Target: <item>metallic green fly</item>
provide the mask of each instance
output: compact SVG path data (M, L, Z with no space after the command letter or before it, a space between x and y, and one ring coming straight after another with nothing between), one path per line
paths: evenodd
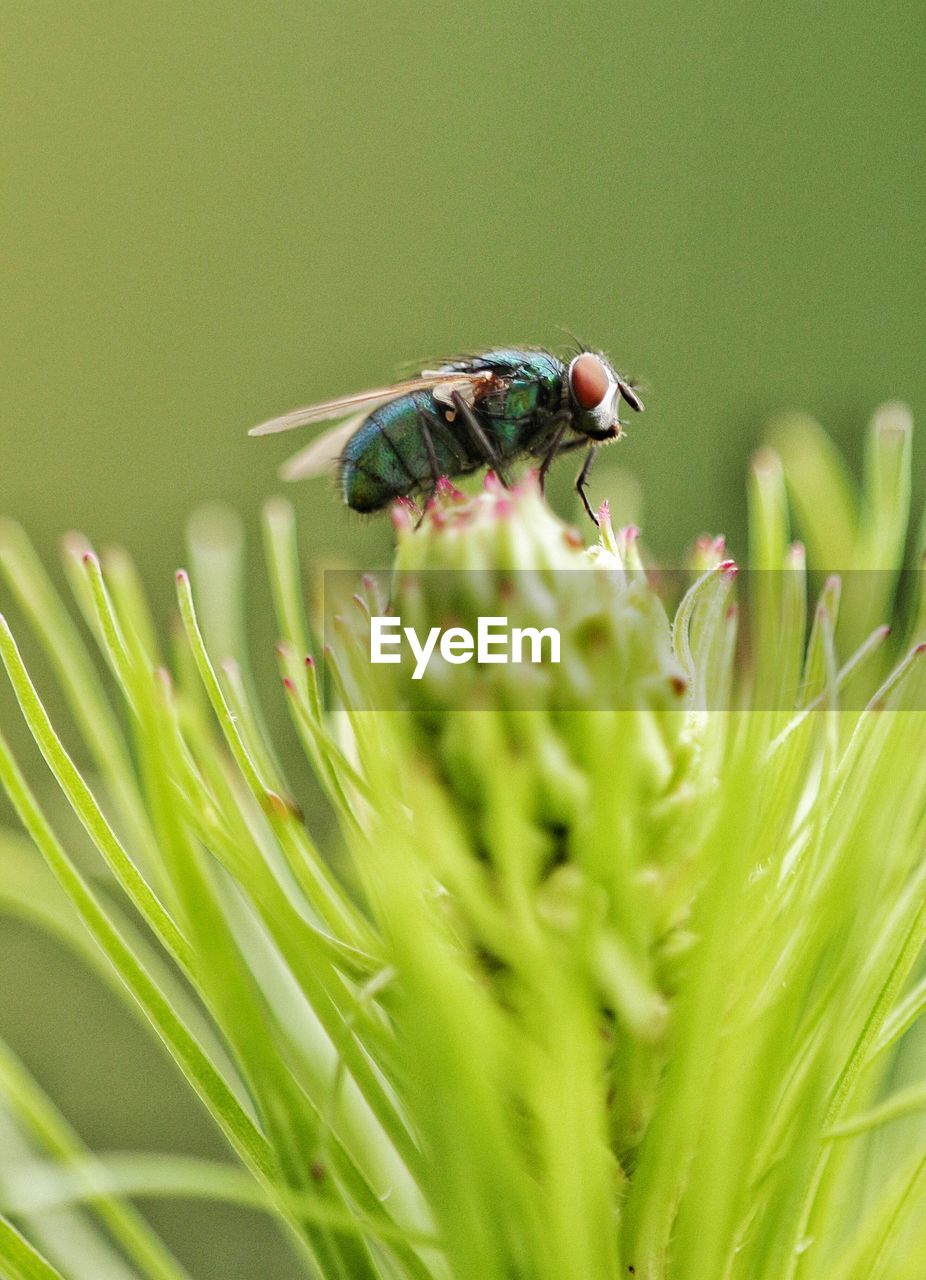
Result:
M289 460L280 473L290 481L317 475L336 462L344 502L361 513L379 510L397 498L433 492L442 477L452 478L485 467L494 468L503 484L509 484L508 465L519 458L538 458L541 489L552 460L564 453L585 447L586 455L575 486L592 521L596 520L586 493L591 466L601 444L621 438L620 402L639 412L644 407L631 382L622 377L602 354L583 349L567 363L543 350L501 349L447 363L408 381L296 410L251 429L251 435L264 435L331 420L347 419Z

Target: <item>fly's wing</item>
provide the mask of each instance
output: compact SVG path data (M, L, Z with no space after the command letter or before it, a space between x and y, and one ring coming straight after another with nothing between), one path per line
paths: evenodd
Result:
M313 477L323 473L337 461L351 436L357 431L372 411L368 409L349 418L337 426L328 430L286 461L279 470L280 478L287 481L294 481Z
M490 371L454 371L436 370L386 388L381 388L343 397L292 411L251 428L249 435L260 436L291 430L303 426L343 418L362 408L365 416L387 403L411 392L446 388L446 400L453 388L475 387L494 379Z

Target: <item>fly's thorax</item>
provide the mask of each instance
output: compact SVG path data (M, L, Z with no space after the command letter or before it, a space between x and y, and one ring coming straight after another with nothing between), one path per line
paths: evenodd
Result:
M499 383L480 398L479 409L492 419L520 422L559 411L562 405L565 382L565 366L555 357L545 352L517 351L490 352L483 358L499 374Z

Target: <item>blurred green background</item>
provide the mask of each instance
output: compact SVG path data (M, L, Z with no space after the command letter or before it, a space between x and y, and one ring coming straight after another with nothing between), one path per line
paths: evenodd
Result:
M595 497L609 493L608 469L629 469L643 486L643 522L648 543L669 558L702 529L725 530L742 549L744 465L771 414L796 405L818 414L855 461L870 410L888 396L926 404L922 255L926 222L926 23L921 3L715 4L390 3L48 3L4 3L0 108L2 119L0 512L20 518L49 559L62 532L77 526L98 543L123 542L136 556L160 609L166 612L188 512L205 498L229 500L252 533L279 463L303 438L249 441L247 426L291 406L392 378L401 363L499 343L566 344L566 325L648 383L647 412L596 475ZM101 990L50 943L4 921L0 927L0 1028L95 1146L222 1152L172 1070ZM157 1206L156 1217L199 1277L288 1276L287 1255L255 1218L199 1208ZM322 481L295 490L306 556L380 564L388 557L389 523L347 514ZM571 464L564 463L554 496L568 513ZM926 450L918 449L917 486L922 496Z

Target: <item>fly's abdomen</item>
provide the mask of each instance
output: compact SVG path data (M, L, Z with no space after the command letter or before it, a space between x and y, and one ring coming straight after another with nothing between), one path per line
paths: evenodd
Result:
M341 457L340 476L345 501L353 509L363 512L378 510L395 499L432 486L436 475L456 476L479 464L457 426L448 423L427 392L400 397L372 413L349 441Z

